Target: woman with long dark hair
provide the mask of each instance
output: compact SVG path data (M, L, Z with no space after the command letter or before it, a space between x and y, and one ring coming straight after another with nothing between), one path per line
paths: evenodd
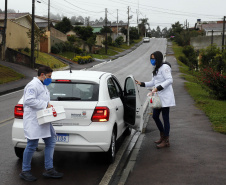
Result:
M154 69L152 73L152 80L149 82L140 82L136 80L136 83L140 85L142 87L154 87L152 91L152 93L157 93L160 98L162 104L162 108L158 109L153 109L153 118L160 132L160 139L154 142L157 144L157 148L169 147L170 146L169 139L170 126L169 117L169 111L171 106L175 106L175 101L174 94L172 86L173 80L171 73L171 65L167 62L163 62L163 55L160 51L156 51L150 55L150 61L153 66L154 66ZM162 123L159 117L161 112L162 112L163 122L164 120L164 126Z

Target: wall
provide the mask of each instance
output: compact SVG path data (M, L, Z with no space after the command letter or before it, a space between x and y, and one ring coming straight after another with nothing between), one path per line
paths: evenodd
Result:
M67 35L63 33L52 27L51 26L50 32L51 30L51 38L52 36L64 42L67 41Z
M7 21L6 39L6 47L7 47L15 49L22 48L26 48L26 47L30 48L30 39L28 37L27 33L29 30L29 29L20 25L16 23L11 21Z
M199 37L195 37L191 38L190 44L197 50L198 49L203 49L211 45L211 36L197 36ZM217 45L220 49L222 46L222 37L221 35L217 36L219 35L215 36L213 36L213 43ZM226 35L225 37L225 42L226 40Z
M28 67L31 67L31 61L30 56L24 54L12 49L8 48L7 47L6 54L6 61L9 62L16 63L22 65L24 65Z
M15 22L16 22L21 25L29 29L31 29L31 23L28 19L27 17L23 17L14 21Z

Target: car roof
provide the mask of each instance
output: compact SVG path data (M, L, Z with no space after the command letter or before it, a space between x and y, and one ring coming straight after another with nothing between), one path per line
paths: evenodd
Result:
M83 81L90 82L94 82L99 83L100 78L104 75L111 75L111 73L104 72L98 71L88 71L76 70L72 70L70 74L70 70L66 70L64 71L55 71L52 73L52 77L53 81L57 79L68 80Z

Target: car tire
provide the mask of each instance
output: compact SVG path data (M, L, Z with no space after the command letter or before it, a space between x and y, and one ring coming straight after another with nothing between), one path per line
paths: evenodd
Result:
M113 130L111 138L111 142L109 150L107 152L107 162L111 164L112 163L115 161L116 149L116 132L117 131Z
M23 148L14 147L14 149L15 153L18 158L23 159L23 154L25 149Z

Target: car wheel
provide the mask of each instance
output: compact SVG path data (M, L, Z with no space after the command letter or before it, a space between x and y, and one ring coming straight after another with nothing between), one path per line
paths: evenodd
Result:
M115 130L113 130L111 140L111 144L109 149L107 153L107 160L109 163L113 163L115 159L116 151L116 134Z
M23 159L23 153L25 149L23 148L14 147L15 153L18 158Z

